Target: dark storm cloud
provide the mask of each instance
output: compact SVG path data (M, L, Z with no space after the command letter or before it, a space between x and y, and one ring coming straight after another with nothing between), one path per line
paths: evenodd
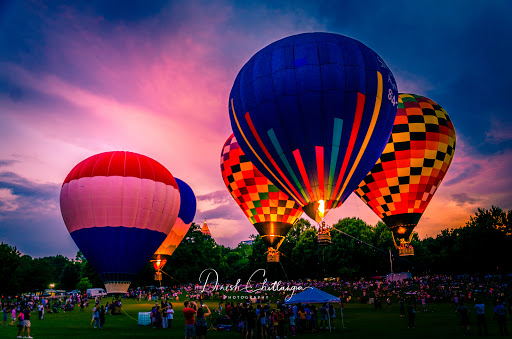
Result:
M143 1L132 1L118 0L108 1L98 0L96 1L88 1L84 3L83 10L90 10L110 21L121 21L131 23L135 23L145 19L150 18L158 14L168 3L168 1L161 0Z
M459 174L452 179L446 182L445 185L448 186L454 185L464 180L472 177L476 177L481 171L482 169L481 165L477 164L468 164Z
M215 204L224 204L233 201L231 195L225 190L218 190L220 191L216 191L209 193L203 195L197 196L197 200L202 201L210 201Z
M4 167L9 166L19 161L15 160L0 160L0 167Z
M239 208L235 203L229 204L219 206L209 210L203 211L199 213L201 218L212 219L238 220L243 220L244 215Z
M46 202L50 202L54 203L59 201L60 184L40 184L32 182L12 172L2 172L0 175L0 189L7 189L11 191L13 195L19 198L23 204L28 206L34 204L32 203L46 204Z
M203 195L197 196L197 201L207 202L216 205L214 208L198 212L200 218L213 219L240 220L246 219L245 217L227 190L221 190L208 193Z
M474 204L480 201L479 199L470 196L466 193L459 193L455 194L452 194L451 196L454 201L460 206L463 206L467 204Z
M41 215L23 216L21 212L4 218L0 218L0 241L17 248L21 253L36 257L52 256L59 254L63 255L69 258L74 258L78 250L67 230L60 215Z
M22 252L36 257L60 254L73 258L77 252L77 248L70 237L61 217L59 207L59 200L60 184L41 184L30 181L12 172L1 172L0 177L0 198L0 241L16 247ZM6 190L10 194L5 194Z

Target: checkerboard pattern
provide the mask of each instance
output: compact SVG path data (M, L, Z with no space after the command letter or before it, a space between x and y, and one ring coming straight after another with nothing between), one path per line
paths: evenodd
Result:
M444 109L432 100L421 96L410 94L399 94L398 109L391 136L383 153L371 171L360 184L355 192L380 218L384 218L402 214L423 213L440 184L448 169L453 158L456 142L455 131L452 122ZM402 218L391 218L391 220L405 220ZM387 225L391 228L403 225Z
M294 224L297 219L302 215L302 209L296 203L274 185L259 171L254 166L248 159L239 146L233 134L232 134L225 143L221 154L221 171L224 182L230 193L252 224L264 222L281 222L289 224Z

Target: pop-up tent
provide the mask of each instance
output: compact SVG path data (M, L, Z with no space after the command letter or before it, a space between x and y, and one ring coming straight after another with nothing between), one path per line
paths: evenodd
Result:
M339 303L341 302L340 298L334 296L330 294L318 289L314 287L311 287L302 292L299 293L285 300L285 304L296 304L300 303L304 304L321 303Z
M314 287L310 287L304 291L297 294L285 300L285 304L296 304L300 303L303 304L326 303L341 303L341 299L330 294L318 289ZM328 317L329 323L329 327L331 330L331 316ZM342 315L342 322L343 320L343 313ZM344 321L343 326L344 328Z

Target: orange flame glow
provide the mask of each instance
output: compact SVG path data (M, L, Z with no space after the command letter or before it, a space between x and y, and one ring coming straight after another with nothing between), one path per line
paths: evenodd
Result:
M324 200L319 200L318 215L322 218L324 217L325 213L325 204Z

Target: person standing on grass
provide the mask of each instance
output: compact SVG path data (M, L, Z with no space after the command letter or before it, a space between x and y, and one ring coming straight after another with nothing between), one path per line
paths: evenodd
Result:
M291 312L289 317L290 329L291 334L294 336L296 335L296 318L293 313L294 312Z
M399 304L400 308L400 317L405 317L405 307L403 298L400 298Z
M477 318L478 331L479 335L482 335L482 327L483 329L484 335L488 336L488 332L485 314L485 304L477 300L477 302L475 305L475 307Z
M44 311L44 307L42 303L41 302L38 306L38 310L39 320L42 320L43 319Z
M3 314L3 319L2 323L4 324L4 327L7 327L7 323L8 315L9 311L10 311L7 305L5 303L2 308Z
M422 296L421 301L422 306L423 310L423 312L427 312L426 297L424 296Z
M26 330L27 334L26 338L32 338L30 335L31 322L30 321L30 314L31 312L28 306L28 304L23 311L24 318L23 323L24 327Z
M96 308L95 306L92 310L92 318L90 324L92 326L95 320L95 314Z
M17 312L16 314L16 309L15 305L11 305L12 309L11 310L11 316L12 320L10 326L13 326L16 321L17 316L16 318Z
M211 315L211 311L210 310L206 304L202 304L200 308L197 311L197 316L195 324L196 330L197 339L205 339L207 334L207 329L208 327L206 318ZM206 307L207 311L207 313L204 312L203 307Z
M196 334L195 329L195 318L197 306L194 302L185 301L184 303L184 307L183 312L185 319L185 339L191 339L195 338Z
M502 301L500 300L495 307L494 311L495 313L495 318L498 322L501 337L502 336L508 336L508 331L506 321L506 312L505 307Z
M93 320L92 320L94 323L94 328L98 327L101 328L99 321L99 308L100 307L96 306L92 309Z
M167 306L163 306L165 307L162 307L162 328L168 328L168 324L167 311L168 307Z
M168 328L170 328L172 327L172 323L174 312L173 308L172 303L169 303L169 305L167 309L166 314L168 326Z
M156 324L156 328L162 328L162 315L160 311L160 307L158 306L156 306L156 310L155 315L156 319L155 324Z
M459 303L459 308L458 306L455 312L459 314L461 318L461 322L463 329L463 334L465 335L469 335L470 331L470 326L469 315L470 311L464 304L462 300L460 300Z
M323 328L324 325L327 330L328 326L328 313L327 308L325 302L320 309L321 320L320 321L320 330L324 329Z
M102 305L99 311L99 321L100 329L103 329L105 322L105 318L106 310L104 305Z
M18 327L17 338L22 338L22 334L24 338L25 336L24 317L24 313L22 312L20 312L17 318L18 323L17 325ZM15 318L16 320L16 315Z
M408 303L407 309L408 311L408 328L414 328L415 326L415 320L416 312L410 300Z
M335 310L332 304L329 304L329 310L330 324L332 329L335 330L335 318L336 318L335 314Z
M256 317L255 312L252 305L251 304L248 308L246 317L247 319L247 333L246 338L248 339L252 339L254 335L254 330L256 326Z

